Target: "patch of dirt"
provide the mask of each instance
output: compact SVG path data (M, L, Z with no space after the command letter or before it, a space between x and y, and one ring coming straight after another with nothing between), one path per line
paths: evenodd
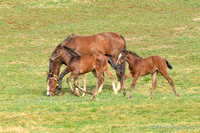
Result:
M4 129L0 127L0 132L21 132L26 133L28 131L25 131L23 127L19 126L17 127L12 127L6 128Z
M178 30L184 30L188 27L186 26L182 27L178 27L174 28L171 29Z
M194 18L193 21L200 22L200 18Z

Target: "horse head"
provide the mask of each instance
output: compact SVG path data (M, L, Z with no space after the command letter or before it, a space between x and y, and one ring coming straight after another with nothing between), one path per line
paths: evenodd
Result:
M61 55L62 50L61 45L60 43L55 49L51 55L50 59L49 60L49 72L46 74L48 75L47 78L47 96L54 96L55 91L57 90L59 81L58 79L60 68L62 64L62 61L60 57Z

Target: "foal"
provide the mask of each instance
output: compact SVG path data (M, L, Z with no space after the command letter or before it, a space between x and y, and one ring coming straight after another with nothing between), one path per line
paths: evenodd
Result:
M67 82L72 92L75 93L72 87L70 82L72 78L79 76L79 75L87 73L91 71L96 71L97 80L97 84L95 89L93 91L92 96L89 101L91 101L94 99L99 87L101 88L103 84L104 80L104 78L103 73L105 72L112 80L113 89L115 93L117 93L116 86L115 88L114 77L113 77L108 68L110 62L111 66L116 70L117 68L115 64L113 63L111 59L102 54L84 55L81 56L69 48L64 46L63 47L63 51L62 49L61 57L68 67L68 71L72 72L71 73L69 77L67 78ZM74 85L83 92L91 94L91 93L84 90L80 87L78 85L76 81L74 84ZM109 61L109 63L107 62Z
M123 59L125 59L118 63L120 64L123 63L125 61L127 61L129 65L129 68L130 72L134 78L133 82L132 82L130 94L128 98L130 99L132 96L133 88L134 88L139 77L142 76L150 74L152 75L152 89L150 94L149 99L152 99L152 96L155 89L156 85L157 84L156 79L158 72L163 76L164 76L169 83L172 87L175 94L178 99L179 95L176 91L175 88L173 81L168 75L167 71L167 67L170 69L172 69L172 67L167 60L162 58L163 57L157 56L157 55L145 58L143 58L139 57L136 53L129 52L131 51L122 50L121 53Z

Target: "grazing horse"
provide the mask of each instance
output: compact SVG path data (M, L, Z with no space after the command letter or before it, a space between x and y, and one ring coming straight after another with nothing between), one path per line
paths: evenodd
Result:
M59 78L59 74L62 63L63 64L67 65L59 58L58 52L61 52L62 48L61 49L61 44L59 44L56 48L55 50L57 51L53 52L51 58L48 60L50 60L49 67L49 72L47 72L47 96L54 96L55 91L52 91L51 95L50 92L52 90L57 90L58 88L58 94L59 96L62 95L61 90L59 87L60 86L62 86L62 82L58 82L62 80L62 79ZM84 90L86 90L86 74L81 75L83 76L83 80ZM61 78L63 76L61 75L65 75L68 74L64 72L67 70L67 66L64 70L60 75ZM74 82L77 82L78 78L77 76L75 79L74 77ZM85 95L83 92L83 96Z
M173 81L168 75L167 71L167 67L170 69L172 69L172 67L167 60L162 58L163 57L157 56L157 55L146 58L142 58L140 57L135 53L130 52L130 51L123 50L122 49L121 54L124 59L120 61L119 60L119 64L125 62L123 61L127 61L129 65L129 68L130 72L134 78L132 83L131 88L130 94L128 98L130 99L132 96L133 88L134 88L139 77L142 76L150 74L152 75L152 89L150 94L149 99L152 99L152 96L155 89L156 85L157 84L156 79L158 72L163 76L164 76L169 83L172 87L175 94L178 99L179 95L176 91L175 88Z
M74 86L78 88L82 91L89 94L92 94L92 96L90 100L91 101L93 100L99 88L102 88L104 81L105 80L103 75L104 71L112 80L113 89L115 93L117 93L114 81L114 77L113 76L110 72L108 67L110 62L112 67L116 70L117 68L110 58L102 54L96 53L98 54L88 55L81 55L81 56L74 51L69 48L65 46L63 46L63 48L61 52L59 53L60 57L63 61L68 67L68 68L67 72L71 72L70 76L67 78L67 82L69 86L71 91L76 95L78 96L78 95L74 90L72 87L70 82L72 78L74 78L82 74L83 74L87 73L91 71L95 71L96 72L97 82L96 88L93 91L93 93L91 93L85 90L78 86L77 82L74 82Z
M91 55L97 53L103 54L110 57L115 64L120 56L120 50L126 50L126 43L124 37L116 33L108 32L103 32L105 33L101 33L90 36L85 36L69 35L62 43L58 45L51 55L50 59L49 68L49 74L47 78L47 88L51 89L48 81L50 77L52 77L56 74L52 74L52 68L55 68L54 65L57 65L55 72L60 71L61 64L66 64L59 58L56 57L60 55L57 55L58 51L62 49L60 45L65 46L70 48L75 51L80 51L78 52L84 55ZM118 78L118 83L117 88L119 91L120 87L123 91L124 96L125 94L124 86L125 66L125 62L118 66L116 73ZM66 68L60 75L59 79L58 94L61 93L62 84L62 80L64 76L68 73L68 68ZM53 82L57 82L54 79ZM59 73L55 75L58 76Z

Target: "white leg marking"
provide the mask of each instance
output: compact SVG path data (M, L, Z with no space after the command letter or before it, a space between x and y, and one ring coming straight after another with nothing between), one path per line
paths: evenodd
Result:
M116 66L119 60L122 55L121 53L120 53L116 63Z
M85 84L83 89L86 91L86 86ZM85 93L83 92L82 96L85 96Z
M117 93L116 87L114 82L112 82L113 90L116 95Z
M49 79L47 82L47 96L50 95L49 90Z
M99 87L98 93L99 95L102 91L103 84Z
M80 95L79 90L78 88L75 88L76 93L79 95Z
M121 87L121 83L118 81L117 89L117 93L119 91Z

